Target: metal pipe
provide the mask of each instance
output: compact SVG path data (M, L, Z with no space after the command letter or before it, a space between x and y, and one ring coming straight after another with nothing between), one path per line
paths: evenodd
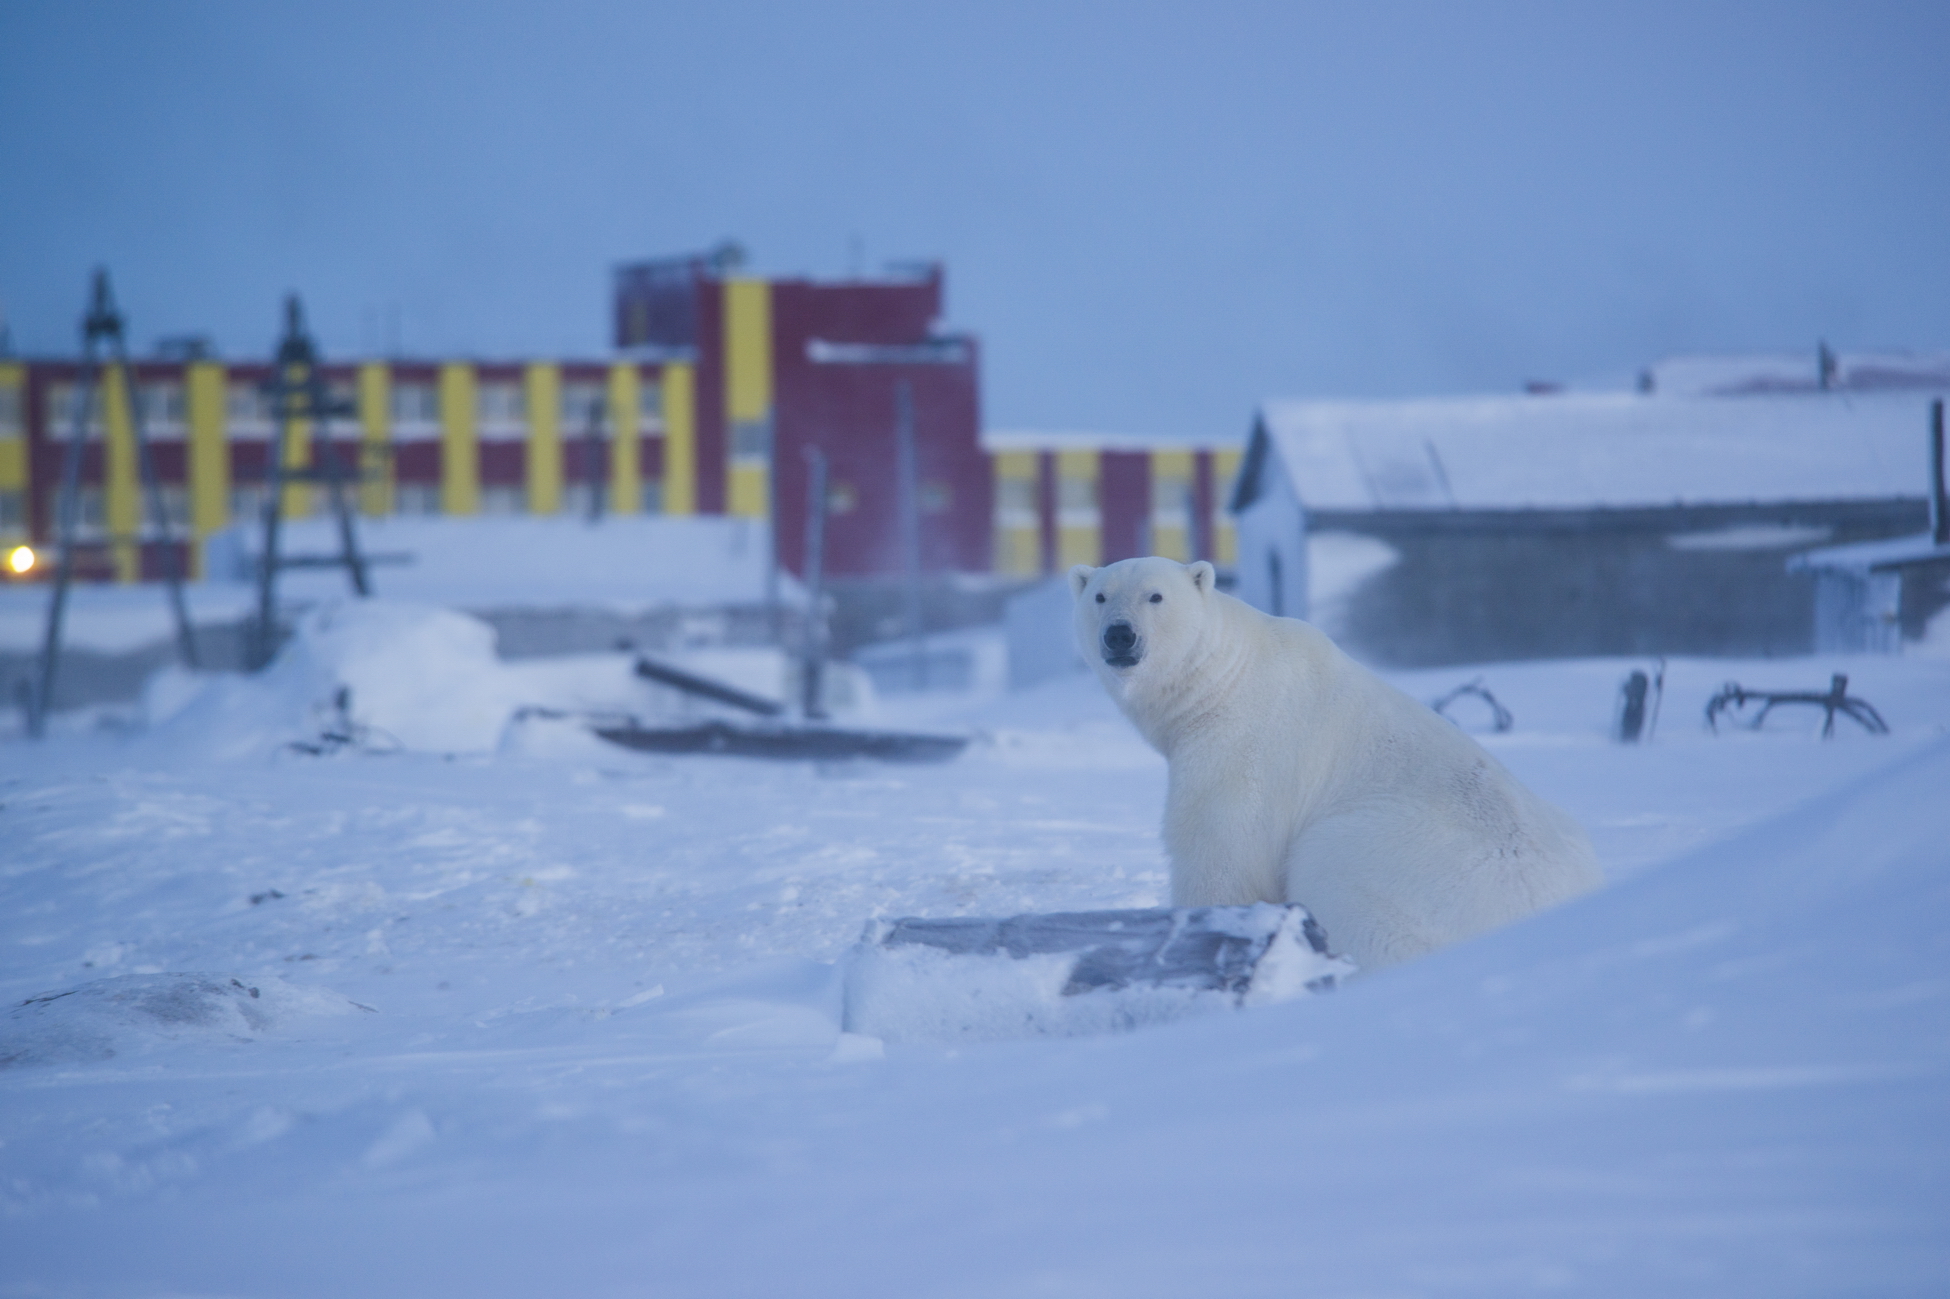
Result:
M1944 402L1940 397L1932 403L1931 420L1932 492L1932 542L1939 546L1950 544L1950 489L1946 489L1946 464Z
M139 471L144 483L154 527L157 533L164 578L176 627L179 652L185 667L194 670L199 666L191 623L182 584L182 557L176 550L151 446L147 436L140 390L119 329L115 339L119 362L123 372L129 399L132 430L137 447ZM134 541L139 571L141 548L140 529Z
M587 520L592 525L600 522L603 513L604 463L602 435L603 402L599 399L591 402L585 424L584 445L585 477L589 493Z
M94 335L88 332L84 338L83 355L72 394L73 420L63 468L61 493L58 499L56 526L60 551L43 642L38 688L30 701L28 729L31 738L43 737L56 681L61 633L67 594L72 579L80 467L97 365ZM104 281L98 271L97 294L99 298Z
M821 700L826 634L823 588L823 557L827 488L827 457L820 447L810 446L803 449L808 465L808 487L804 574L808 597L804 626L802 678L802 712L807 720L824 720L826 716Z
M905 625L913 643L910 682L913 689L925 689L927 675L926 648L922 617L919 490L915 422L911 381L902 378L896 386L896 423L900 521L904 576Z

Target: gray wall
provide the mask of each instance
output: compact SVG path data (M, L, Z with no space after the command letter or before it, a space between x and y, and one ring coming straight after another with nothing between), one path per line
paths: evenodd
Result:
M1273 473L1263 479L1264 488L1236 517L1237 558L1233 593L1248 604L1277 616L1307 617L1309 604L1309 577L1305 539L1308 518L1284 473Z
M1374 663L1413 666L1531 658L1663 654L1759 656L1805 654L1814 650L1814 582L1811 574L1786 572L1789 545L1688 549L1673 545L1675 536L1771 526L1827 529L1824 545L1916 533L1926 524L1927 504L1919 500L1619 510L1471 512L1314 512L1311 527L1372 535L1398 550L1402 560L1355 591L1346 610L1343 637L1349 650Z

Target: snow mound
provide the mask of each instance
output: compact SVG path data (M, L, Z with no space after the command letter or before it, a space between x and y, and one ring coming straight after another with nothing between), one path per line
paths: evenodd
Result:
M308 612L271 665L255 675L195 674L168 667L151 679L144 700L152 738L172 754L219 760L258 759L293 750L315 755L348 751L490 754L583 760L603 747L585 734L582 717L632 718L647 724L683 724L741 713L635 676L631 653L569 655L509 663L497 658L495 630L480 619L451 609L397 600L347 599ZM706 650L668 657L691 670L770 699L796 698L794 666L780 649L768 648ZM854 715L872 707L872 689L858 668L835 662L827 671L827 702L837 715Z
M254 1041L273 1029L304 1018L343 1015L365 1007L322 989L300 987L271 976L248 979L224 974L166 973L109 977L66 991L41 994L9 1009L0 1021L0 1069L19 1066L81 1063L149 1053L178 1044L217 1044L226 1041Z
M349 722L359 734L384 747L437 752L481 752L493 749L509 716L520 703L518 681L495 657L495 631L481 620L447 609L405 602L372 599L330 603L306 614L271 666L251 677L214 677L160 726L157 733L216 759L261 756Z

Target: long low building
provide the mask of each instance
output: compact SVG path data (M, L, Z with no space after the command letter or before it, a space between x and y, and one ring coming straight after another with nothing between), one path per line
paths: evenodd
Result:
M1743 381L1736 361L1683 368L1710 374L1717 386L1645 383L1646 391L1372 402L1268 402L1258 413L1232 503L1239 525L1238 591L1263 610L1313 617L1365 658L1404 665L1583 655L1807 653L1815 646L1815 579L1787 566L1789 555L1814 545L1870 541L1918 532L1929 517L1929 404L1950 385L1950 358L1831 358L1804 383Z

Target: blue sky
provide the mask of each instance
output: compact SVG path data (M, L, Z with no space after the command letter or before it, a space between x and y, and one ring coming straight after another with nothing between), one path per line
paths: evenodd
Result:
M738 238L764 273L828 275L924 256L948 262L951 323L984 337L989 424L1211 434L1241 429L1260 397L1509 391L1530 378L1621 381L1647 360L1677 351L1950 345L1950 4L816 4L13 3L0 12L0 300L21 350L67 350L90 265L110 265L139 340L195 330L238 358L268 349L283 291L303 291L328 352L345 355L378 347L395 317L408 351L491 356L604 351L609 266Z

